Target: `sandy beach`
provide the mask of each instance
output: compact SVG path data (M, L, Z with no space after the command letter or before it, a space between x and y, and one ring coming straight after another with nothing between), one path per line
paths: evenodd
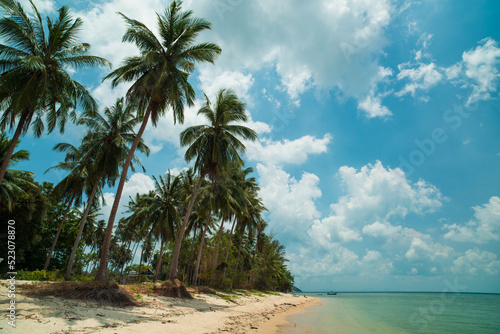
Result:
M16 328L9 325L7 306L10 302L7 287L0 285L0 303L2 307L2 313L0 317L0 333L28 333L32 334L65 333L101 333L105 334L124 333L184 333L188 334L203 333L254 333L267 334L276 333L279 325L286 323L286 316L299 312L304 308L318 303L319 299L291 294L267 294L239 291L228 294L218 292L217 295L192 293L194 299L183 299L160 296L152 294L135 294L140 306L122 308L107 306L100 306L94 303L50 297L39 298L26 296L16 290ZM17 282L17 286L22 286L23 282Z

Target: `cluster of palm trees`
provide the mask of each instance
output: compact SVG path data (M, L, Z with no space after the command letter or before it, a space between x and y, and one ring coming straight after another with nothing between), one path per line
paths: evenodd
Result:
M101 115L97 104L87 89L71 77L70 70L99 66L112 66L107 60L88 54L90 44L77 42L82 22L79 18L73 19L66 6L59 9L57 18L43 20L35 5L30 0L32 14L27 14L19 2L12 0L0 0L0 5L5 13L0 23L0 109L2 113L0 129L14 129L14 135L3 157L0 172L0 200L8 204L8 199L3 190L16 184L12 179L16 175L8 168L23 157L21 152L13 153L20 136L32 127L35 137L58 128L62 134L68 119L89 129L79 146L61 142L55 149L65 153L65 160L53 168L67 172L67 176L55 187L54 192L67 206L65 216L72 206L81 206L85 197L84 210L66 273L67 279L71 276L74 259L89 213L97 207L104 186L114 187L118 180L116 193L103 238L95 280L107 280L109 256L114 227L123 189L130 168L134 172L134 164L143 167L135 154L136 149L148 156L149 150L141 139L150 118L154 127L169 109L175 122L183 123L185 106L194 106L195 92L188 79L198 63L214 63L221 50L218 45L211 43L194 43L199 34L212 26L206 20L194 17L192 11L182 11L181 1L173 1L161 15L157 15L158 37L144 24L119 13L128 25L122 42L134 43L141 55L124 59L121 65L103 79L110 79L113 87L121 83L132 83L125 98L120 98ZM155 178L155 190L132 199L129 204L129 215L120 222L118 230L123 237L132 230L145 235L143 253L155 239L160 245L156 276L160 271L165 245L172 245L168 278L175 279L179 274L179 257L187 235L193 231L192 245L198 244L197 259L190 259L189 275L196 284L204 241L207 231L220 221L218 238L213 264L212 284L215 278L215 269L221 268L225 277L233 233L237 229L241 238L246 230L261 236L265 223L260 216L264 208L258 196L258 186L250 175L251 169L243 167L244 140L256 140L256 132L243 125L247 120L245 105L231 89L220 90L213 103L207 96L198 114L204 116L208 124L189 127L180 134L181 146L187 147L185 158L187 162L194 162L194 168L179 175L168 174ZM224 261L219 264L219 254L224 222L229 222L231 227ZM65 219L63 217L45 264L47 269ZM76 112L77 107L84 112L79 116Z

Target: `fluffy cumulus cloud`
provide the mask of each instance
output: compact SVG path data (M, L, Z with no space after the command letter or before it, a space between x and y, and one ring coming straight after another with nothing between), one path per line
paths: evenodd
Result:
M327 1L323 0L303 1L295 0L283 2L278 0L233 1L185 0L185 6L193 9L197 15L204 17L213 23L213 30L210 34L211 39L221 45L223 52L217 64L225 69L238 70L242 68L253 70L265 67L274 69L280 77L281 85L280 89L286 91L292 102L299 106L301 94L314 87L322 90L339 89L348 96L358 97L366 95L370 89L370 82L365 79L377 76L379 67L377 60L387 42L384 36L385 29L390 23L393 10L391 3L387 0L346 2L341 0Z
M313 248L302 248L297 252L289 255L290 261L290 268L296 275L296 281L300 283L302 282L306 284L310 277L318 275L325 276L341 275L346 276L367 277L373 279L381 279L392 273L394 268L392 261L384 256L377 250L366 250L364 254L359 255L345 247L338 245L320 254Z
M331 134L325 134L322 139L307 135L295 140L274 141L266 138L253 142L248 142L245 144L247 148L246 156L249 160L261 162L265 164L280 164L284 163L301 164L305 163L309 155L314 154L319 154L327 152L327 148L332 139Z
M403 219L409 212L422 215L430 212L434 212L442 206L443 197L440 191L434 186L422 180L413 183L407 179L403 171L397 168L393 169L384 167L378 160L374 165L363 166L359 171L351 167L340 167L338 175L346 195L340 197L338 202L331 204L331 216L322 219L315 220L309 232L311 238L326 246L331 243L345 243L353 241L362 241L362 235L374 237L387 237L400 231L402 226L393 226L388 222L393 218Z
M495 254L487 251L482 251L477 248L475 248L466 251L464 255L457 258L453 263L452 270L455 274L476 275L480 274L497 275L500 271L500 262Z
M479 243L481 244L489 242L498 242L500 239L500 197L494 196L490 198L489 202L481 206L476 206L473 208L474 212L474 217L468 222L464 224L458 224L444 225L444 229L449 231L444 236L444 238L455 241Z
M387 107L382 105L381 97L370 94L363 100L359 102L358 108L366 113L369 118L382 117L380 118L386 117L392 115L392 113Z
M304 172L299 180L291 176L280 167L275 165L265 165L257 163L257 171L259 175L259 183L261 186L260 195L264 204L269 211L270 227L271 230L279 231L282 237L300 238L300 231L304 230L306 224L314 219L319 217L320 213L317 209L314 201L322 195L318 185L320 180L316 175Z
M346 166L340 168L337 174L346 193L330 206L331 214L327 217L315 219L308 229L307 238L302 237L303 247L292 253L292 258L303 258L301 264L297 264L295 269L307 277L307 270L314 268L326 275L342 274L347 275L373 275L380 278L398 271L403 272L416 268L416 274L430 272L426 267L432 261L434 273L443 266L441 262L451 261L456 253L452 248L436 241L429 235L390 222L395 220L402 221L408 214L423 215L436 211L443 205L444 197L436 187L422 180L415 182L409 181L403 171L383 166L379 160L374 164L366 165L359 170ZM360 245L359 241L369 241L364 239L380 240L376 243L384 247L376 250L366 250L364 255L353 251L350 248Z
M500 58L500 49L497 42L490 38L485 38L478 43L481 44L473 50L467 51L463 53L463 65L465 69L465 75L473 81L469 85L474 89L468 100L469 105L470 104L480 100L487 100L491 98L491 95L497 93L497 88L498 80L500 76L499 72Z
M129 17L145 23L151 30L156 31L155 26L157 22L155 12L162 12L166 3L159 0L145 0L140 2L131 0L113 0L104 2L94 2L92 6L82 11L76 12L76 16L83 18L84 26L81 33L82 40L87 41L91 44L93 54L103 57L111 61L116 68L124 58L131 55L138 54L137 48L133 45L129 43L122 43L122 37L126 29L126 25L122 17L116 13L120 12Z
M199 79L201 83L200 86L201 90L208 96L211 101L214 101L215 97L220 89L231 89L242 99L248 103L250 99L249 91L254 82L254 80L251 74L247 74L237 71L222 70L218 67L210 66L203 66L200 70Z

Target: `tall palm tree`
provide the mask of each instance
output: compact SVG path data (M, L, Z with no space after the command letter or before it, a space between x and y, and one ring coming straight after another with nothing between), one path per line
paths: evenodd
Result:
M206 62L213 63L221 50L216 44L210 43L194 44L195 39L202 31L210 29L211 25L208 21L194 17L192 11L181 11L181 1L173 1L163 15L157 15L160 40L142 23L120 13L129 26L123 38L123 42L135 43L141 52L140 56L126 58L121 66L108 75L105 79L112 78L112 85L116 87L119 83L133 81L132 87L127 91L127 98L138 103L140 110L145 110L144 118L134 143L125 162L108 222L105 239L103 245L100 266L95 280L106 280L108 276L107 272L109 247L114 223L131 159L150 118L155 126L160 118L170 106L173 112L174 123L178 120L183 124L184 116L184 104L193 105L195 97L194 88L188 83L188 78L195 68L195 63Z
M180 136L181 146L189 146L185 154L185 158L188 162L195 160L194 170L200 174L197 186L189 204L173 250L169 279L175 279L177 275L177 267L181 244L189 217L202 181L207 174L213 179L217 179L217 174L225 171L234 164L242 165L243 161L239 154L244 154L246 147L237 137L254 141L257 137L256 132L242 125L233 123L248 121L245 111L245 105L232 90L223 89L219 91L213 106L209 99L205 94L205 103L197 113L204 116L210 125L199 125L190 127L183 131Z
M119 169L123 166L125 158L130 150L130 144L134 142L135 137L134 127L141 121L141 117L136 117L134 106L125 104L123 97L116 100L115 104L111 107L106 107L104 111L104 115L97 113L86 113L78 120L78 124L85 124L89 129L88 134L83 138L80 151L84 153L81 159L81 165L89 166L89 179L92 183L92 189L88 197L88 201L75 242L66 273L66 278L70 277L74 258L81 234L88 214L97 191L106 181L109 186L113 186L119 174ZM141 140L137 146L140 151L149 156L149 149ZM142 166L138 158L134 156L134 161ZM133 165L130 166L134 170Z
M27 195L24 189L28 187L36 187L31 181L34 175L33 173L26 171L7 169L4 179L0 183L0 204L4 206L11 212L16 198L20 196L26 197ZM4 161L9 147L12 141L7 137L6 133L2 131L0 134L0 162ZM17 152L13 153L10 160L9 167L13 166L17 163L21 161L29 160L29 152L26 150L18 150Z
M0 0L0 5L6 13L0 21L0 40L5 43L0 45L0 108L3 113L0 120L0 129L13 128L17 125L12 141L0 169L0 183L3 178L17 142L22 133L26 133L32 123L35 136L42 136L45 127L42 119L45 115L49 134L57 125L62 134L70 111L75 109L78 102L86 112L96 112L97 104L83 85L72 79L68 71L69 67L75 69L107 65L111 67L111 63L103 58L88 55L90 44L77 42L83 22L80 18L73 19L65 5L58 10L59 16L53 21L48 18L44 22L35 5L29 0L35 16L28 16L19 2L11 0Z

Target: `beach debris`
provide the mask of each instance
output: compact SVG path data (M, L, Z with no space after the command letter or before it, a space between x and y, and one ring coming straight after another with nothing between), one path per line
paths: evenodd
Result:
M174 280L168 280L164 282L159 286L155 285L153 288L154 293L164 296L168 297L181 298L193 299L192 295L188 292L184 284L176 279Z
M57 283L45 284L22 285L21 290L24 294L39 297L51 296L73 300L83 300L87 302L95 302L101 305L106 305L122 307L138 305L134 298L123 289L116 282L55 282Z

